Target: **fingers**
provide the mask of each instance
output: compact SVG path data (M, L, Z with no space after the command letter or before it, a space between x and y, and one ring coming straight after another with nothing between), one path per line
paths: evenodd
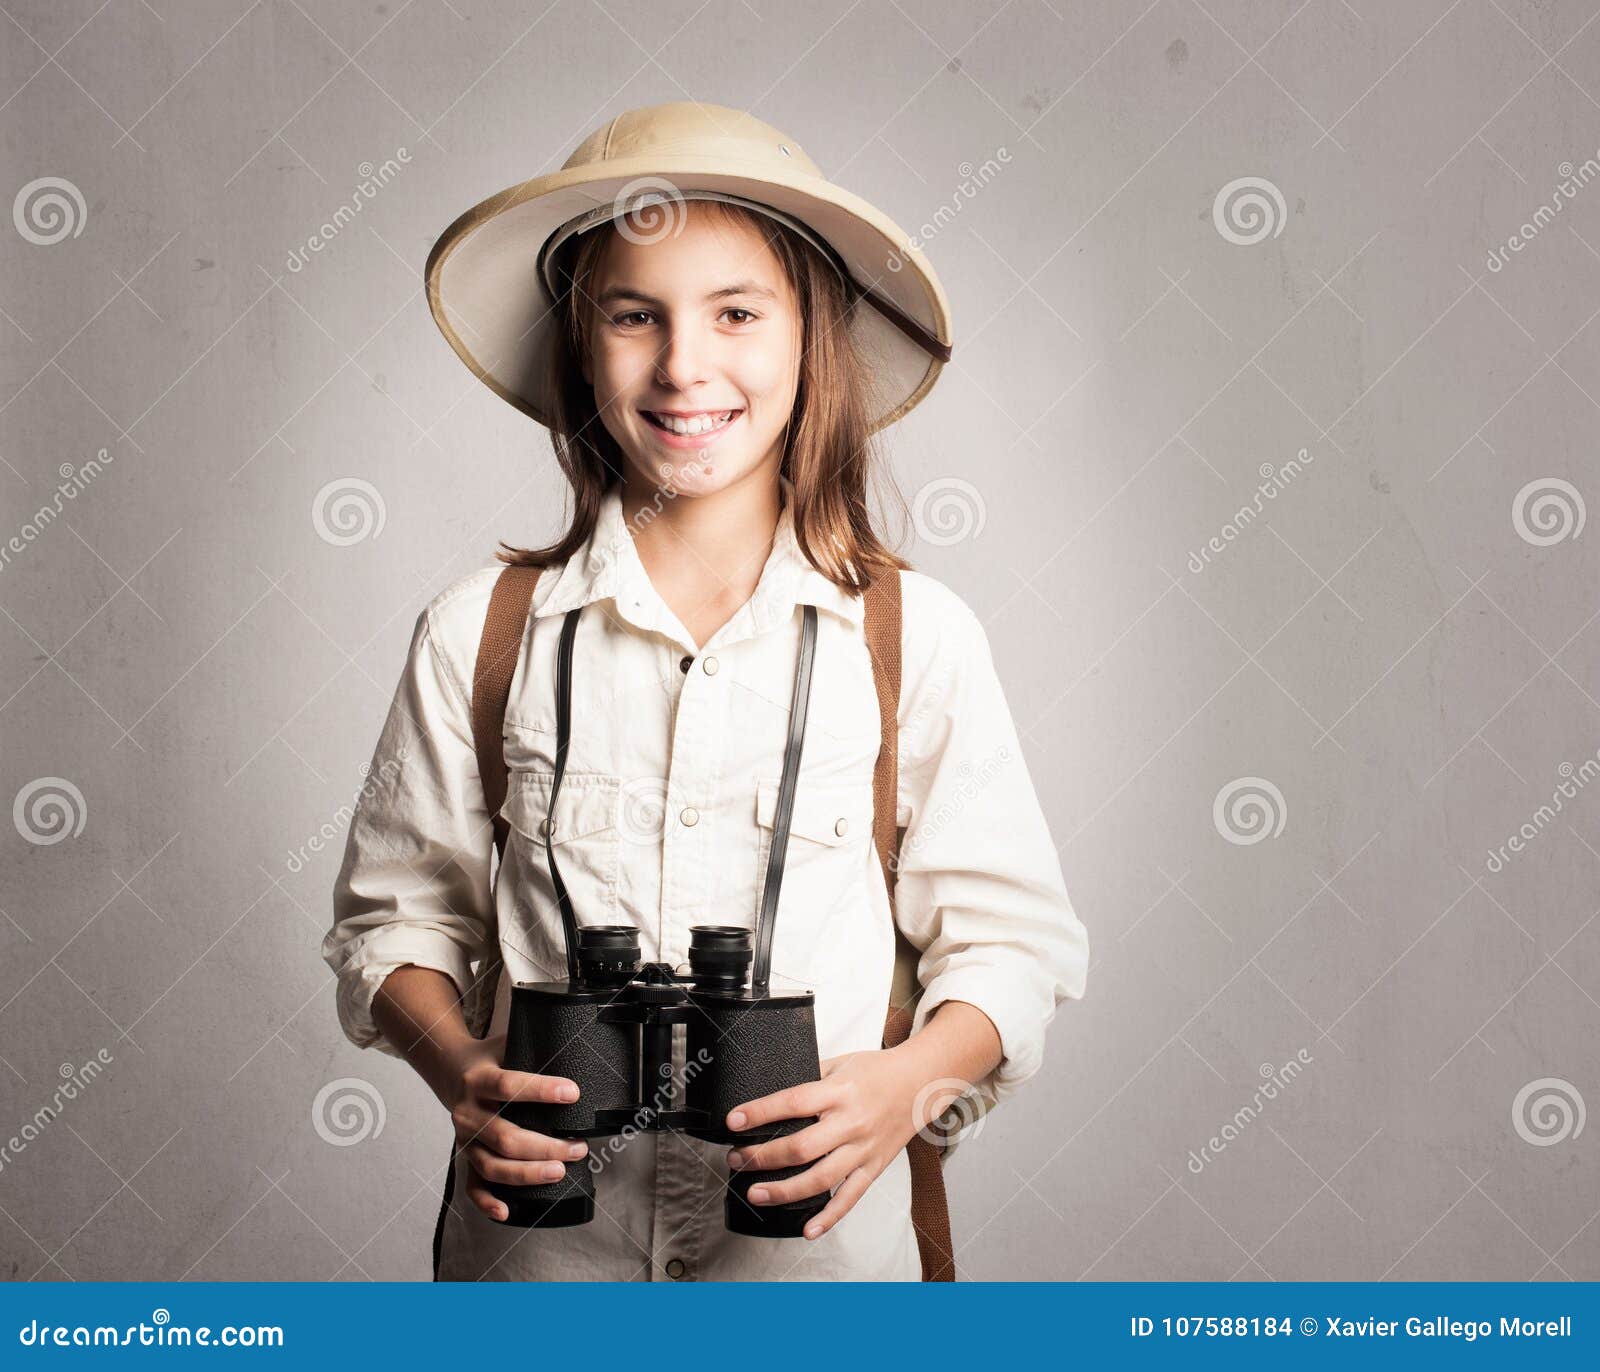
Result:
M771 1094L743 1104L729 1113L726 1121L729 1128L736 1130L761 1126L777 1120L801 1118L819 1113L831 1098L830 1088L818 1081L806 1083Z
M728 1163L731 1168L768 1170L810 1162L825 1155L843 1141L843 1131L827 1120L820 1121L789 1135L763 1143L743 1145L729 1152Z
M553 1103L570 1103L579 1099L579 1089L576 1083L567 1078L524 1072L485 1064L469 1078L472 1089L479 1099L498 1102L519 1101Z
M846 1178L857 1167L854 1158L840 1155L848 1150L837 1150L807 1170L787 1179L752 1186L747 1194L753 1205L782 1204L826 1193Z
M484 1107L473 1100L465 1100L450 1112L450 1119L456 1129L456 1143L465 1151L478 1146L488 1153L524 1163L554 1161L577 1161L589 1152L589 1145L581 1139L553 1139L549 1135L516 1126L503 1115Z
M481 1143L468 1144L463 1151L475 1173L488 1182L518 1186L538 1185L558 1181L566 1174L566 1164L558 1160L524 1160L509 1158L495 1152Z
M468 1162L467 1180L465 1191L470 1202L491 1219L504 1222L509 1216L508 1208L488 1190L490 1184L530 1185L545 1184L559 1180L565 1174L565 1166L559 1162L534 1162L510 1160L492 1153L476 1142L463 1150Z
M504 1221L509 1215L508 1208L490 1194L483 1180L469 1168L465 1192L470 1202L491 1219L498 1221Z
M803 1234L808 1239L816 1239L826 1233L854 1206L870 1185L873 1179L865 1167L857 1167L846 1176L838 1186L830 1200L820 1213L805 1224Z
M516 1126L499 1116L494 1116L480 1129L460 1141L467 1146L479 1143L490 1152L515 1161L567 1161L580 1159L588 1153L585 1141L557 1138Z
M569 1079L508 1069L485 1063L466 1075L467 1091L450 1111L460 1145L482 1139L493 1152L516 1159L580 1157L582 1153L571 1153L565 1143L517 1126L499 1113L502 1102L530 1102L563 1103L577 1098L578 1086Z

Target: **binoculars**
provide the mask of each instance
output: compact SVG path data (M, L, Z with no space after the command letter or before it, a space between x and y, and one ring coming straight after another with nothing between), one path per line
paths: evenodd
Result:
M733 1133L725 1121L735 1106L821 1077L812 992L769 993L774 928L805 729L817 631L817 607L806 603L766 874L755 929L718 925L692 926L688 977L657 961L642 964L638 930L626 925L579 926L552 847L553 819L542 826L546 857L561 917L568 975L565 982L513 983L503 1067L571 1079L580 1087L576 1103L503 1102L497 1112L516 1126L565 1140L594 1139L641 1131L678 1131L714 1144L762 1143L816 1123L816 1116L781 1120ZM521 1186L490 1182L488 1190L508 1208L507 1224L528 1228L569 1227L593 1220L597 1166L592 1149L585 1165L569 1166L560 1181ZM747 1197L752 1185L786 1179L807 1169L801 1165L764 1170L741 1168L732 1173L725 1199L725 1223L731 1232L760 1237L802 1237L805 1224L827 1205L828 1192L787 1203L753 1205ZM556 662L557 749L550 798L553 817L570 743L573 647L581 605L564 615ZM675 1078L673 1031L682 1024L685 1040L682 1102Z
M767 1141L802 1129L817 1117L787 1119L733 1133L725 1125L729 1111L752 1099L820 1078L812 992L772 994L750 988L751 930L727 926L692 926L688 977L660 962L641 963L638 931L626 925L576 928L577 973L565 982L514 983L503 1066L508 1068L569 1078L580 1087L576 1103L504 1102L498 1112L519 1127L562 1139L596 1139L636 1131L676 1130L710 1143L730 1145ZM507 1208L506 1224L540 1229L589 1223L594 1214L597 1165L593 1150L556 1182L528 1185L490 1184L488 1188ZM751 1186L796 1175L810 1164L766 1170L735 1169L725 1196L725 1226L735 1233L763 1237L796 1237L829 1200L828 1192L787 1203L753 1205L747 1198ZM681 1102L673 1067L674 1028L684 1025L685 1061Z

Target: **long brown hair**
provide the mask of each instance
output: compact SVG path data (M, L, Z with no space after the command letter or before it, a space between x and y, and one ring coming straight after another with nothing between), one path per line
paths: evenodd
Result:
M881 472L878 446L870 426L864 382L868 370L848 326L860 300L811 244L777 221L741 206L718 201L685 201L691 205L759 232L778 259L799 304L802 322L800 365L795 410L786 429L780 473L792 482L792 523L800 551L817 570L848 591L858 592L891 569L908 569L911 564L891 551L873 529L867 503L868 474ZM556 460L574 490L574 513L567 531L553 545L529 550L502 543L495 557L510 565L544 567L562 563L586 542L595 528L604 494L622 479L625 458L597 413L593 386L584 379L581 363L591 345L591 287L606 247L618 230L614 221L578 236L565 270L573 283L557 305L563 315L552 360L556 398L551 429ZM905 501L891 481L887 482L903 510Z

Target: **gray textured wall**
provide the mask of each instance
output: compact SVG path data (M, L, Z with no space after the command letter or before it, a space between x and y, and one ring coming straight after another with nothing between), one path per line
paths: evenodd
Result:
M1579 1130L1583 1102L1600 1103L1600 614L1594 432L1600 403L1600 22L1581 0L1158 0L1154 3L565 3L5 0L0 86L6 196L0 378L0 778L15 821L0 838L0 1134L25 1133L0 1156L0 1276L26 1278L425 1278L448 1122L409 1070L340 1038L320 940L344 824L420 606L450 579L558 526L560 493L544 433L475 383L435 332L419 287L425 251L454 214L504 184L556 167L584 134L621 108L690 96L752 109L923 238L954 303L956 363L889 444L920 533L904 550L983 614L1095 955L1086 998L1056 1020L1047 1070L951 1164L960 1267L968 1278L1600 1278L1600 1129ZM319 1092L347 1077L383 1102L384 1127L350 1147L316 1126ZM333 512L357 481L374 489L347 540ZM316 252L306 245L352 203L363 208ZM398 171L363 201L364 163Z

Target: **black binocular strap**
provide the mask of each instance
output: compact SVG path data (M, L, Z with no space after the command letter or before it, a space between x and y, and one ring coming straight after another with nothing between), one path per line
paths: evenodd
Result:
M763 996L769 987L771 947L804 737L816 640L816 607L807 603L803 608L802 634L791 700L789 732L773 824L773 837L753 945L752 991ZM571 693L573 643L580 606L566 614L558 647L556 695L557 711L556 761L545 831L547 859L560 910L570 980L579 980L577 927L571 902L558 870L552 840L555 827L556 799L564 770L571 729Z
M773 836L762 900L754 940L754 956L752 970L752 991L757 997L767 994L770 977L770 962L778 899L787 847L795 791L807 717L816 634L816 607L807 603L803 608L802 636L791 700L789 733L773 824Z
M548 809L544 825L547 860L555 891L562 924L569 980L576 982L580 974L578 955L576 921L570 898L558 870L552 845L556 824L556 801L564 771L570 735L572 664L573 644L578 618L582 610L581 605L565 614L558 647L556 692L558 721L555 766Z

